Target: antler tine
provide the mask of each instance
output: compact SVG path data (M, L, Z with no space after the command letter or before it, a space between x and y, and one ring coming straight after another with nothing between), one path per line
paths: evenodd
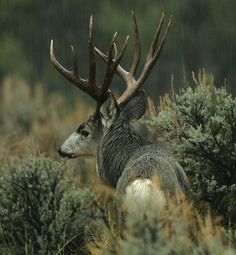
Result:
M157 50L156 50L157 43L160 35L161 29L163 25L164 19L164 15L163 13L158 27L152 42L148 53L144 67L139 79L137 81L140 85L144 83L152 69L155 64L159 58L161 53L167 36L170 30L172 23L172 16L169 21L164 35L161 40L160 44Z
M53 40L51 40L50 47L50 58L53 65L59 73L60 72L65 78L66 76L66 78L71 76L71 71L68 70L61 65L57 60L54 53Z
M127 80L127 76L129 73L118 64L117 67L116 72L122 79L126 81ZM97 48L95 46L95 50L102 59L106 62L108 62L108 56L101 51ZM115 58L116 60L117 52L117 47L115 43L114 44Z
M114 41L117 35L117 33L115 33L112 39L110 48L108 54L109 55L106 55L101 52L101 53L103 56L105 61L108 63L104 80L103 85L99 88L101 95L103 95L97 105L94 113L93 116L95 119L99 114L99 110L103 99L110 86L112 79L116 71L118 65L122 58L126 48L128 42L129 36L127 36L126 40L119 55L117 56L117 49ZM115 59L113 59L113 51L115 51ZM96 51L99 51L97 50L99 49L95 48Z
M134 25L135 41L135 47L134 51L133 64L130 70L130 73L134 76L135 76L139 62L140 62L140 56L141 46L139 34L139 31L136 18L134 12L135 11L132 11L132 15L134 20Z
M112 39L110 47L108 52L107 61L108 65L107 66L106 72L101 90L105 92L110 87L110 83L112 79L114 74L113 69L113 57L114 41L116 37L117 33L115 33Z
M123 56L128 42L129 36L127 36L124 44L118 56L117 55L117 51L116 44L114 43L116 36L117 33L115 33L112 40L110 49L107 57L105 54L103 54L106 59L107 63L108 63L106 73L103 84L104 84L102 88L105 92L109 87L112 79ZM113 49L115 52L115 59L113 59Z
M108 63L112 63L113 57L113 51L115 47L115 40L117 36L117 32L116 31L114 35L113 36L113 37L111 41L111 43L108 53ZM117 54L117 50L116 52L117 48L115 51L115 56Z
M76 52L75 53L74 48L71 44L71 48L73 57L73 71L75 75L76 78L78 78L78 62Z
M114 52L115 56L114 54L114 59L118 58L117 57L118 51L115 41L114 44ZM96 47L95 51L97 49Z
M68 80L74 85L78 88L79 88L86 92L87 93L89 93L88 89L86 85L87 81L83 79L78 76L78 63L77 63L75 51L74 52L73 46L71 47L73 56L73 63L74 61L73 71L70 71L68 70L60 64L56 58L54 53L53 40L51 40L50 49L50 58L53 65L59 73L60 73Z
M163 12L158 26L152 42L148 53L147 55L147 59L150 58L152 58L154 53L156 49L157 44L159 39L160 34L163 24L165 16Z
M171 16L168 23L167 28L163 37L160 43L160 45L154 56L154 61L155 61L159 58L164 45L166 39L171 27L172 23L172 16Z
M95 52L93 40L93 15L90 16L89 31L89 83L92 88L96 87L95 83L96 71L96 63Z
M121 60L123 56L127 46L129 38L129 34L126 38L125 42L121 50L119 55L118 56L115 61L116 65L117 66Z

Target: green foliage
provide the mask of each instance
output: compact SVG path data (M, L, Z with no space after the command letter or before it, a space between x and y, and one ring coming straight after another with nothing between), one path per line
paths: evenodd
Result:
M236 193L236 177L235 173L236 169L236 99L231 96L224 88L214 88L212 77L203 72L199 74L198 80L194 77L196 85L194 88L189 87L182 89L180 93L171 98L167 97L162 100L162 108L157 117L153 116L146 122L152 131L159 134L158 136L173 152L188 174L191 182L192 193L195 201L202 209L210 206L214 215L219 215L223 216L224 223L229 226L236 225L236 205L235 201Z
M23 163L19 163L6 166L1 169L5 173L0 180L0 221L1 225L0 238L0 254L73 254L71 253L87 254L83 249L87 228L91 222L95 218L96 210L94 204L97 198L95 194L87 189L75 189L71 183L64 177L65 167L41 156L39 157L30 157Z

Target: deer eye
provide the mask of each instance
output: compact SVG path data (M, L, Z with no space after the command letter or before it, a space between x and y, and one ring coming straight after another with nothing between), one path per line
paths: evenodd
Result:
M90 133L84 130L83 130L80 132L82 136L87 137L89 134Z

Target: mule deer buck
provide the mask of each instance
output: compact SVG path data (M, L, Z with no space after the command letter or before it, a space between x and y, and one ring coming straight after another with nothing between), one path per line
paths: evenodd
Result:
M50 50L50 56L53 66L67 79L74 85L88 94L98 103L94 112L87 121L80 125L76 131L71 134L58 151L60 156L70 158L96 156L98 173L103 183L116 189L117 193L124 195L124 202L127 207L138 211L143 210L149 206L149 202L155 200L160 206L164 206L167 202L167 193L175 196L179 193L184 193L188 188L188 180L182 168L174 158L160 145L148 141L138 134L132 127L130 123L142 117L146 110L147 106L147 100L145 92L141 88L161 54L165 41L171 26L171 19L170 19L165 32L160 42L159 46L157 46L164 20L164 14L161 18L146 58L146 62L139 78L137 80L135 77L140 58L140 43L139 32L135 16L133 13L134 24L135 44L133 62L130 71L127 71L121 67L120 63L126 48L128 40L128 35L119 55L115 43L116 33L114 35L107 55L103 53L94 46L93 37L93 17L90 18L89 35L89 79L82 79L78 73L78 65L76 53L71 45L73 57L73 70L69 71L58 62L54 54L53 41L51 41ZM124 81L127 87L124 93L116 100L109 88L115 73L119 75ZM100 87L96 85L96 55L98 55L106 62L106 71L103 83ZM155 185L154 180L153 179L157 178L160 185Z

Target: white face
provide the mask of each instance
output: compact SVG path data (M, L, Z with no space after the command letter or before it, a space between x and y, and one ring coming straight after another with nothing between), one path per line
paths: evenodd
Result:
M87 158L94 157L96 154L96 150L99 143L102 138L102 131L100 121L98 120L89 119L89 120L82 124L76 131L71 134L67 140L66 140L58 151L59 155L63 157L71 158L82 157Z

